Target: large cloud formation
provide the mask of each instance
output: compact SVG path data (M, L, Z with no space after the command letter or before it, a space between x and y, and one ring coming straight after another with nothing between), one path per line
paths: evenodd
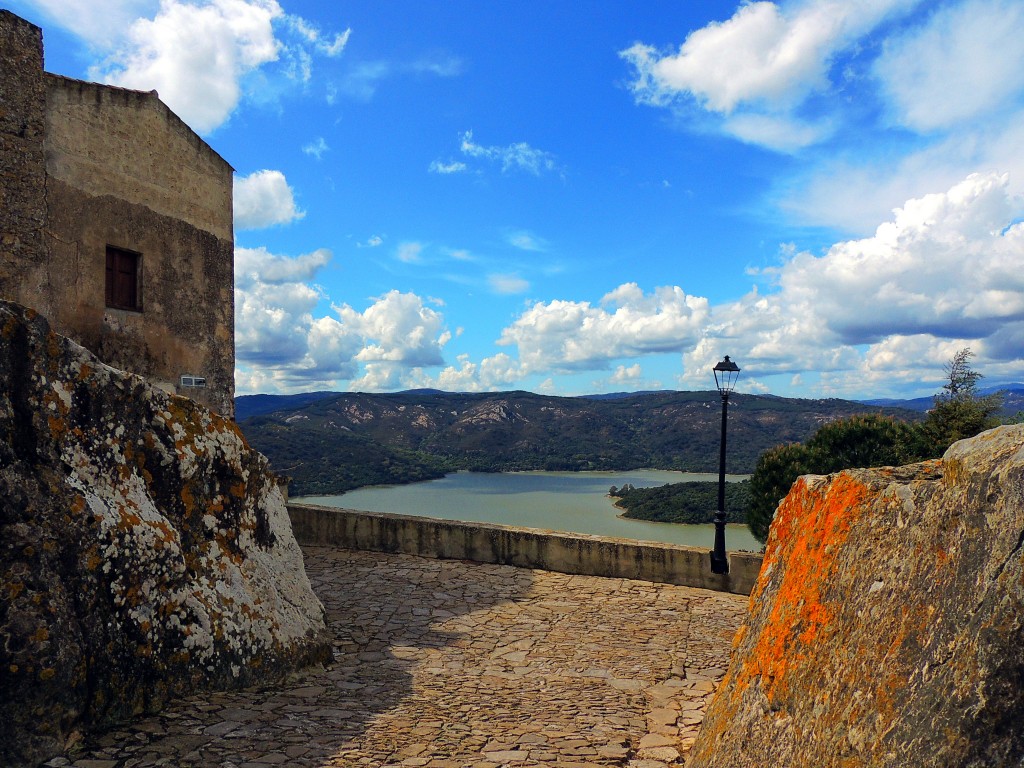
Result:
M874 74L879 80L893 116L900 125L923 133L943 129L1005 109L1024 88L1024 6L1012 0L986 0L938 8L925 25L888 40L874 65Z
M259 229L275 225L286 224L301 218L306 214L295 205L294 192L282 172L274 170L260 170L243 177L236 176L234 180L233 199L234 223L236 230Z
M324 248L298 257L277 256L264 249L237 248L235 260L236 356L240 370L236 380L241 391L309 390L315 388L337 388L341 381L351 381L354 388L373 390L391 389L422 376L422 368L444 365L442 350L451 338L442 314L428 306L418 295L393 290L377 298L361 313L347 304L331 305L332 315L316 317L318 305L327 299L314 281L318 272L329 264L332 254Z
M207 134L226 122L243 97L245 77L268 65L276 63L283 78L305 83L311 76L313 59L317 56L335 57L343 52L351 30L327 36L303 18L286 14L276 0L162 0L153 18L140 17L126 23L132 12L141 11L140 3L101 1L102 10L80 0L71 0L70 8L54 7L54 0L37 0L55 19L110 53L104 64L92 68L90 76L106 83L142 90L156 89L165 103L197 132ZM103 25L81 20L107 18L106 10L123 25Z
M944 192L910 200L868 238L835 243L823 257L799 252L774 272L776 291L763 295L755 291L736 302L715 308L703 338L686 356L686 381L694 381L726 350L744 362L753 377L780 373L826 372L826 382L838 392L861 390L894 374L917 377L923 368L941 375L941 367L960 346L969 345L988 363L987 370L1011 372L1024 356L1024 249L1024 224L1013 221L1021 203L1010 194L1007 175L975 173Z
M801 157L806 162L788 178L777 179L776 201L788 217L800 223L864 233L885 217L891 209L927 190L946 189L972 172L995 170L1010 172L1014 192L1024 191L1024 7L1014 0L954 0L935 5L916 0L765 0L741 4L731 17L690 32L677 50L661 50L640 41L619 53L634 69L630 85L637 103L671 109L679 118L674 124L698 131L716 130L747 143Z
M942 380L942 366L961 347L971 345L991 377L1019 375L1024 356L1024 224L1020 221L1021 201L1011 193L1007 174L972 174L945 191L908 200L869 237L838 242L821 255L796 251L761 276L769 284L735 301L714 305L673 285L647 292L635 283L625 283L594 302L575 300L533 301L503 330L496 344L514 349L475 361L465 354L446 365L443 352L452 336L441 313L415 294L390 291L361 311L346 304L331 306L333 314L315 319L315 308L324 298L312 282L331 257L325 250L290 259L261 250L239 249L236 266L239 363L261 366L263 378L247 380L252 389L308 389L316 385L373 390L420 387L467 391L508 388L528 378L589 371L608 371L603 386L631 386L643 383L640 363L627 361L668 354L679 355L685 371L678 382L688 388L707 388L710 368L726 353L742 364L746 389L777 391L780 383L765 384L765 379L782 376L817 379L807 383L823 394L850 395L866 391L898 393L902 384L918 387L922 379Z
M830 69L837 54L857 44L858 40L890 16L910 9L920 0L814 0L782 6L766 1L742 4L730 19L693 31L675 53L662 53L649 45L638 42L620 54L636 68L632 88L638 102L658 106L670 105L681 99L691 98L702 108L721 117L724 131L744 140L787 151L817 142L831 131L826 119L810 119L799 110L811 96L828 91Z

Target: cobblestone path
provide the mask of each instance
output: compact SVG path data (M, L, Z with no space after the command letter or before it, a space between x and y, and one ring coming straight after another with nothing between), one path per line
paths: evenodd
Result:
M252 768L271 766L425 766L432 768L562 767L624 766L646 768L681 765L701 721L707 699L724 672L733 635L747 609L747 598L690 588L619 579L576 576L508 567L311 547L304 548L309 576L327 611L335 648L333 665L300 673L282 685L191 697L159 714L106 733L75 759L57 758L46 765L85 768L131 768L135 766L198 766Z

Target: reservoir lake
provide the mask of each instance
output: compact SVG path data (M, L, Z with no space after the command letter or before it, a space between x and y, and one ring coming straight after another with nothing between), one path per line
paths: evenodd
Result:
M712 548L714 536L714 525L688 525L624 519L607 494L610 487L629 483L639 488L689 481L717 481L717 474L700 474L655 470L635 470L622 472L520 472L498 473L457 472L440 479L404 485L360 488L340 495L298 497L297 502L376 512L383 512L470 522L480 522ZM753 536L745 524L728 524L726 534L727 550L760 551L762 545ZM743 480L748 476L726 476L731 481Z

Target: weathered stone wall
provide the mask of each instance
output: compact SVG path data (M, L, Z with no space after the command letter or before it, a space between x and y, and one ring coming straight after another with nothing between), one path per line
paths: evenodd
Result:
M329 659L322 607L310 588L277 481L263 457L247 447L235 424L188 400L151 387L143 378L107 367L82 347L54 333L36 311L0 301L0 692L0 765L33 765L73 744L84 731L160 707L172 697L201 688L243 686L274 679L297 666Z
M158 213L144 205L130 203L112 195L93 196L51 177L48 182L48 261L26 275L24 284L37 303L21 301L45 314L57 330L76 339L110 365L138 373L168 391L186 395L229 417L234 414L233 244L182 220ZM108 243L142 253L142 313L105 307L105 256ZM206 388L179 388L181 374L207 377Z
M731 666L713 701L693 751L690 766L893 766L1024 766L1024 641L1024 425L999 428L953 445L941 460L896 469L852 470L826 477L802 477L776 511L759 580L751 596L751 616L737 634Z
M339 547L360 550L410 554L424 557L466 560L575 574L634 579L688 586L745 595L750 594L761 564L761 554L729 552L730 573L725 575L711 574L708 549L589 535L564 533L492 524L459 522L425 517L360 511L304 504L290 503L288 507L296 537L302 544Z
M42 232L45 220L45 166L43 144L46 93L42 78L43 54L41 29L0 8L0 295L4 295L4 287L14 284L23 265L38 262L42 256Z
M0 204L0 296L39 310L59 332L74 338L111 365L142 374L167 391L188 396L226 415L233 416L234 366L232 168L161 102L156 94L84 82L42 72L42 32L6 10L0 13L3 76L0 80ZM106 307L106 250L108 245L141 254L141 312ZM181 375L205 377L205 388L181 388Z
M232 168L161 101L156 92L142 92L47 74L46 144L47 174L91 196L115 195L128 203L147 206L158 214L181 220L222 240L232 241Z

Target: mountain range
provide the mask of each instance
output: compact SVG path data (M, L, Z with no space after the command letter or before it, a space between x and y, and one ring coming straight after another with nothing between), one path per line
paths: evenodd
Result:
M236 418L248 441L269 458L276 471L291 478L292 495L334 494L365 485L404 483L437 477L452 471L672 469L695 472L717 472L721 421L721 399L717 391L628 393L596 397L556 397L523 392L469 394L420 390L390 394L317 392L298 395L257 395L236 397ZM920 411L837 399L798 399L734 393L729 399L727 470L732 473L750 473L763 450L782 443L805 440L826 422L859 413L887 413L910 421L922 418Z
M978 393L983 396L988 395L1003 394L1002 406L999 413L1001 416L1012 417L1024 410L1024 384L1016 383L1007 385L979 388ZM860 401L868 405L872 405L903 408L921 412L925 412L931 409L934 403L934 397L930 396L903 400L895 399L876 399Z

